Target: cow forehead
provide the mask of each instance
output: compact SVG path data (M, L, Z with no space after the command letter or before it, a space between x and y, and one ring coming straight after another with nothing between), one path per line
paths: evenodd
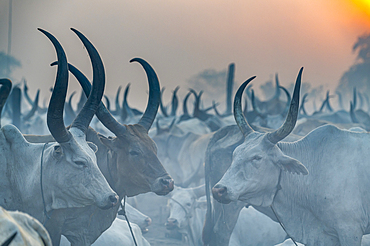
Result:
M250 152L259 151L267 147L265 143L264 134L255 132L255 133L250 134L245 138L244 142L235 149L234 154L240 154Z
M150 149L156 150L156 146L153 140L149 137L147 132L145 128L140 125L136 124L134 125L127 125L126 127L126 131L124 135L125 140L130 143L134 143L139 146L144 146Z
M67 145L63 145L64 147L69 146L70 150L71 148L71 153L75 153L81 155L89 156L90 158L96 162L96 157L94 152L88 144L86 140L86 135L80 130L76 128L72 128L69 130L73 137L68 143Z

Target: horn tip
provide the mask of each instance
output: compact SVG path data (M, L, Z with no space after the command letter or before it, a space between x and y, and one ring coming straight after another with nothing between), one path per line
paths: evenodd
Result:
M144 60L141 58L133 58L129 61L130 63L135 62L139 62L139 63Z
M54 66L58 64L58 63L59 62L55 61L51 63L50 66Z

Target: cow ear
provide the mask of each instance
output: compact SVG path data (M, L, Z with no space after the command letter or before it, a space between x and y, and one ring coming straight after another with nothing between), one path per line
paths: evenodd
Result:
M98 150L98 146L91 142L87 142L89 146L94 152L95 154Z
M63 148L58 144L57 143L54 147L54 151L53 153L54 157L59 158L60 158L61 155L62 157L63 152Z
M308 171L306 167L299 161L295 159L285 155L282 155L277 162L275 162L276 165L284 171L289 171L287 172L293 173L307 175L308 173Z

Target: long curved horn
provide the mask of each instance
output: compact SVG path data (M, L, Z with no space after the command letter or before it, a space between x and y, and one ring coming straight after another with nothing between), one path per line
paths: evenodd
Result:
M173 92L173 94L171 104L171 114L169 115L174 116L176 116L176 112L178 107L178 102L177 91L178 91L180 87L178 85Z
M134 115L134 114L128 104L128 99L127 101L128 94L130 87L130 85L132 84L128 83L125 90L124 95L124 97L122 105L122 114L127 114L125 115L126 117L124 118L130 117L131 119Z
M239 88L234 98L234 117L237 124L244 136L246 136L252 132L253 132L253 130L248 123L243 114L242 107L241 99L243 92L245 88L256 76L253 76L244 82Z
M353 124L354 123L359 123L359 121L356 116L354 110L354 106L352 102L350 102L350 116Z
M251 91L251 97L252 107L254 111L257 115L263 119L265 119L267 116L267 114L262 113L258 108L255 101L255 96L253 88Z
M327 94L327 101L326 105L329 111L332 112L333 112L333 110L330 104L330 98L334 97L329 95L331 94L330 93L328 89Z
M303 70L303 66L300 70L296 80L295 86L293 94L293 97L291 101L289 110L288 114L284 123L280 128L273 132L267 134L267 138L274 144L275 144L283 139L290 134L293 129L294 129L296 121L297 121L299 106L299 96L301 84L301 79Z
M226 90L226 110L224 114L226 116L227 116L232 114L232 94L234 81L235 69L235 63L230 63L228 68L228 72Z
M187 103L188 99L192 93L192 92L189 91L186 95L183 101L183 115L189 115L187 107Z
M81 111L87 100L87 96L85 95L83 91L81 91L80 96L80 98L77 104L77 109L76 111L77 113Z
M119 86L116 94L115 103L115 111L111 112L115 115L120 115L121 109L119 102L119 98L120 92L122 88L122 86Z
M41 90L38 90L34 101L32 105L32 108L31 109L23 118L24 121L28 120L34 115L38 108L39 97L40 91Z
M280 87L279 82L278 75L276 72L275 76L276 90L274 97L276 99L278 99L280 96Z
M291 96L290 94L286 88L282 86L280 86L280 90L281 88L286 94L287 98L287 102L285 107L282 113L280 114L284 116L288 113L289 110L289 106L291 101Z
M147 106L145 111L143 115L139 121L138 124L142 126L143 126L148 132L156 116L158 109L160 101L160 87L158 78L153 68L144 60L140 58L135 58L130 61L131 62L137 62L141 64L145 71L147 75L149 86L149 96Z
M10 93L12 87L12 83L11 80L7 79L0 79L0 84L2 85L0 89L0 119L1 117L2 111L5 104ZM1 121L0 123L0 128L1 126Z
M79 129L85 133L99 105L104 92L105 82L105 73L103 63L98 52L89 40L81 33L77 30L73 28L71 29L80 39L86 48L90 57L93 69L93 83L92 89L88 98L85 104L75 119L72 123L71 127L75 127Z
M58 65L56 78L55 83L52 94L49 104L47 115L47 124L50 132L54 138L57 142L62 143L68 142L71 138L70 132L66 130L63 119L63 112L65 101L68 85L68 65L66 56L64 51L62 47L58 41L53 35L42 29L38 28L38 30L48 37L53 44L57 54L58 60Z
M112 115L102 102L101 101L96 112L96 114L97 118L101 121L103 125L117 136L120 136L124 134L126 130L126 127L117 121ZM81 86L86 95L89 95L91 90L91 84L89 80L87 79L85 75L74 66L70 64L68 64L68 68L70 72L74 75ZM55 63L51 64L55 66Z
M33 105L33 102L28 93L28 88L26 79L23 78L24 87L23 88L23 93L26 100L30 105Z
M164 117L168 117L167 108L168 107L164 106L163 101L163 94L165 90L165 86L164 88L163 86L160 92L160 109Z
M353 90L353 108L355 109L357 106L357 98L356 87L354 87Z
M216 115L221 118L224 117L218 112L217 107L218 105L213 99L212 104L212 108L213 108Z
M104 96L106 103L106 107L109 112L110 110L110 103L109 99L105 94Z
M68 100L65 105L65 118L64 116L65 123L66 125L70 125L72 123L76 116L75 111L73 109L72 104L72 100L73 96L77 93L76 92L77 91L72 92Z

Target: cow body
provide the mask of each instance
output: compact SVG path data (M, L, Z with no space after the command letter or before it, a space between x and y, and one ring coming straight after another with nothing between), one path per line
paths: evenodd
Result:
M108 229L91 245L94 246L118 245L135 246L131 233L129 229L128 224L125 220L123 220L116 218ZM137 246L150 246L147 240L143 237L139 226L135 224L130 222L135 238ZM63 246L68 246L71 244L63 236L60 245Z
M27 214L21 212L15 211L14 212L8 211L0 207L0 240L1 246L12 234L16 233L16 234L10 245L19 246L27 245L40 246L52 246L50 238L45 228L41 224L41 223L32 217Z
M184 189L180 188L176 188L172 193L172 197L169 201L170 212L170 216L167 221L166 226L168 230L177 230L187 239L189 246L202 245L201 233L201 229L204 223L206 211L205 209L206 205L205 197L198 197L204 194L204 186L193 188L188 188ZM275 222L265 215L259 212L250 206L251 207L241 209L241 211L233 232L230 239L229 246L253 246L257 245L262 246L271 246L283 241L286 236L286 234L278 223Z
M370 233L369 213L370 207L370 197L366 189L370 184L370 154L367 150L370 142L370 135L366 133L358 133L340 129L330 125L319 127L300 140L292 143L279 142L291 133L297 120L302 68L297 79L291 104L287 118L282 127L271 133L264 134L253 131L249 125L241 115L240 98L245 87L253 78L245 82L238 90L234 103L234 113L236 121L244 137L243 143L234 149L232 164L221 179L212 189L214 198L223 203L227 203L238 200L259 207L271 207L275 209L278 218L284 224L288 234L297 241L307 245L348 245L361 246L362 235Z

